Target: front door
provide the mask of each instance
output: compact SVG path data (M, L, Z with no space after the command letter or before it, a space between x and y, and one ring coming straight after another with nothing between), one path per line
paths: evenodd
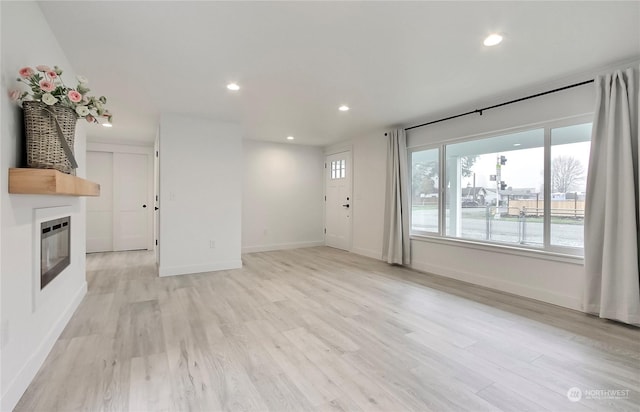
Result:
M351 220L353 208L353 204L351 190L351 151L347 151L327 156L325 164L326 199L325 206L325 245L346 250L350 250L351 246L351 233L352 229Z

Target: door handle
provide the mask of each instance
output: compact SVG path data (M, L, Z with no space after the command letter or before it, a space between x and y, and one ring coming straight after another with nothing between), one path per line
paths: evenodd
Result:
M341 206L348 208L351 206L348 204L344 204Z
M142 207L145 208L148 206L145 204L143 204Z

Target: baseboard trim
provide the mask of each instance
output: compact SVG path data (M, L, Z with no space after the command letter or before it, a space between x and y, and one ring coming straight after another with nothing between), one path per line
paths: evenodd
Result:
M280 250L293 249L311 247L324 246L324 241L323 240L319 241L311 241L288 243L273 244L252 246L242 247L242 254L251 253L262 252Z
M490 277L467 272L453 270L449 268L422 262L412 262L411 268L418 271L454 279L480 286L533 299L582 312L582 304L581 299L575 297L554 293L548 290L536 288L516 283Z
M217 271L225 270L238 269L242 267L242 260L230 260L228 261L223 261L212 263L195 265L159 267L159 276L161 277L192 274Z
M355 248L354 248L350 251L353 253L378 260L382 260L382 252L380 251L375 251L367 249Z
M33 355L28 360L24 366L13 380L9 384L7 389L0 400L0 410L5 411L12 411L34 378L48 356L54 345L83 299L87 291L87 283L85 280L71 301L69 305L54 324Z

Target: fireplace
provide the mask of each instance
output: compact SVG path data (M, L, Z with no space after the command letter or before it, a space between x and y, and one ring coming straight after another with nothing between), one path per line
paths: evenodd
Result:
M49 283L68 266L70 265L70 216L60 218L46 221L40 223L40 289L42 289Z

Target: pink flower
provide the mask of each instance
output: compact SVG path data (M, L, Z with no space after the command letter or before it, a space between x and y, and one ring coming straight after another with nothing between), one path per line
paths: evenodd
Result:
M87 122L91 123L96 122L96 120L92 115L88 115L84 118L88 121Z
M19 70L19 72L20 76L24 78L28 78L32 76L33 76L34 72L30 67L24 67Z
M46 72L51 71L51 68L49 66L43 65L39 65L35 67L37 68L36 69L41 72Z
M55 86L52 81L44 80L44 79L39 82L40 87L43 91L50 92L54 90L55 90Z
M18 90L12 90L11 92L10 90L9 96L10 100L15 101L17 101L20 97L23 94Z
M57 73L55 71L49 70L51 71L47 71L46 74L49 78L54 79L58 77Z
M81 101L82 99L82 95L78 92L74 90L70 90L68 93L68 96L71 101L75 103L77 103Z

